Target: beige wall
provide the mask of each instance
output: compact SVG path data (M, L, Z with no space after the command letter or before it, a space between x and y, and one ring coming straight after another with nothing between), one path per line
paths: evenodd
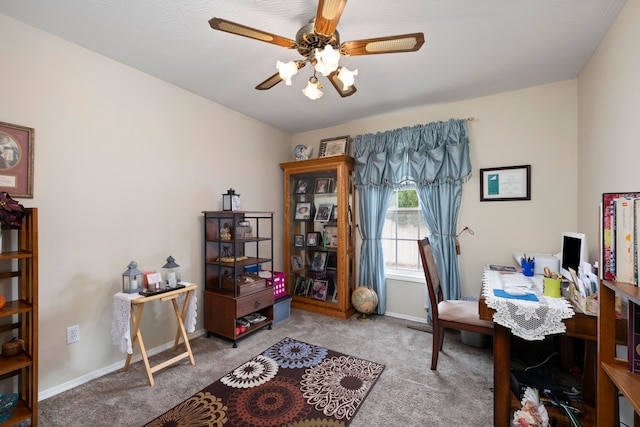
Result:
M597 257L598 239L598 206L604 192L640 191L640 169L637 162L640 157L640 134L638 127L640 108L640 51L636 42L640 39L640 2L629 0L599 47L578 78L579 98L578 104L579 166L578 216L579 226L588 235L591 257Z
M423 108L295 135L291 144L313 145L315 157L320 139L347 134L352 136L453 118L476 117L469 125L473 178L463 185L463 197L458 223L458 231L467 226L474 231L474 236L467 233L461 236L462 253L459 260L463 296L478 297L480 292L482 267L486 263L512 263L511 253L515 251L559 252L562 231L575 231L577 224L577 168L575 160L577 153L577 85L575 79L542 86L449 104ZM530 164L532 168L532 201L479 202L479 169L483 168ZM423 306L424 284L392 280L388 282L387 313L402 317L427 320Z
M0 120L35 128L35 198L21 200L25 206L39 207L40 288L39 293L40 395L103 369L123 366L124 356L111 342L112 296L121 289L121 275L131 260L137 261L141 269L160 269L170 254L181 264L184 277L202 286L202 211L221 209L221 195L231 186L239 192L243 209L276 211L276 218L282 218L282 174L279 163L290 159L290 135L106 58L0 15ZM175 330L164 327L170 319L170 305L158 303L144 309L145 344L149 350L173 340ZM66 345L66 326L80 325L81 342ZM276 219L276 254L282 254L282 221ZM202 330L202 319L199 315L197 330ZM282 269L282 258L276 267Z

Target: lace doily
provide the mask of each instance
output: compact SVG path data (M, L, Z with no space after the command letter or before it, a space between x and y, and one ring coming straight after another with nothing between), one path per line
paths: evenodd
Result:
M184 320L183 319L185 329L187 333L193 333L195 330L197 314L197 298L196 293L197 292L193 291L190 296L187 309ZM183 293L178 295L177 299L178 307L180 308L183 306L187 293Z
M113 296L114 304L112 326L112 343L120 348L123 353L133 354L131 336L131 319L130 315L131 309L131 301L143 297L137 293L130 294L119 292ZM192 291L189 301L184 321L184 325L187 333L191 333L195 331L195 327L197 314L197 300L196 293ZM187 294L187 291L178 295L177 299L178 307L182 307Z
M529 341L542 340L548 335L567 332L563 320L572 317L575 313L569 301L564 298L554 298L544 296L542 290L542 278L537 276L531 280L532 286L531 293L535 294L539 301L533 301L496 297L493 292L494 289L502 289L502 282L500 278L500 272L485 268L483 276L483 288L482 292L488 306L496 311L493 318L494 322L511 329L512 334Z

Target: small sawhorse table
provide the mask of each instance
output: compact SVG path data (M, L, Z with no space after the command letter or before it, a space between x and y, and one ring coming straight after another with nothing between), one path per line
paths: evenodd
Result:
M154 387L155 383L152 374L178 361L188 357L192 366L195 362L184 325L184 320L187 310L190 298L197 287L195 284L188 284L185 287L149 296L142 296L139 298L131 300L131 319L133 323L132 338L132 348L138 342L150 385ZM180 336L182 336L186 351L151 368L148 358L140 329L140 323L145 303L158 299L162 301L171 301L178 324L178 328L173 348L174 352L178 349ZM184 302L182 308L178 307L177 299L179 295L186 293ZM128 371L133 353L127 355L124 371Z

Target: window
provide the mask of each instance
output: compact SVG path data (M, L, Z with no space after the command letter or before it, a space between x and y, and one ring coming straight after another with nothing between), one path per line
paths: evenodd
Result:
M429 232L423 218L417 194L413 184L394 191L387 212L382 237L382 246L385 258L385 268L388 273L399 275L409 275L422 274L419 251L416 241L427 236Z

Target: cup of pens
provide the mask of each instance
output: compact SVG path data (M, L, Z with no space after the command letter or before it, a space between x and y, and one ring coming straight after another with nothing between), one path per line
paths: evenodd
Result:
M525 257L521 258L521 262L522 272L525 276L531 277L534 276L535 259L532 257L526 257L526 254Z
M561 298L561 281L562 277L559 273L551 272L549 268L545 267L544 271L543 284L543 294L548 297Z

